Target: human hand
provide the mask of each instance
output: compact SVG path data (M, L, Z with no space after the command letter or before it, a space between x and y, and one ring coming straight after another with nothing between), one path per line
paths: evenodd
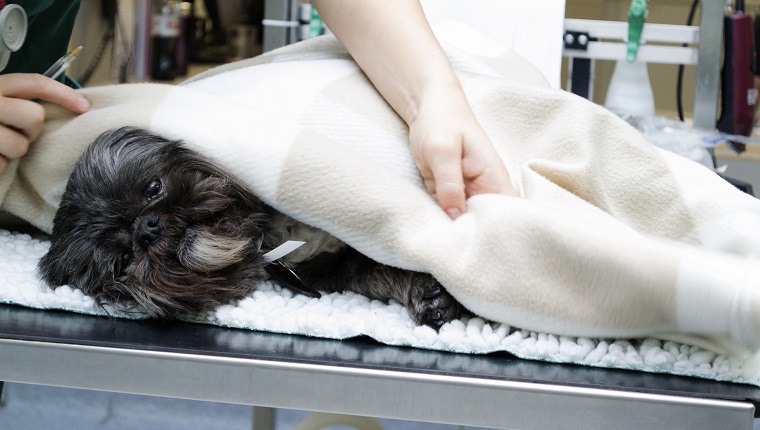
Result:
M453 68L431 29L419 2L404 0L378 2L370 0L311 0L330 29L347 49L381 95L410 127L410 144L415 162L422 175L428 192L436 198L440 205L453 220L466 211L466 197L482 193L517 194L511 184L506 167L475 117Z
M466 211L466 198L477 194L492 193L516 196L517 192L513 187L505 165L477 120L464 96L442 91L431 92L410 123L410 145L415 162L422 175L427 190L453 220Z
M14 74L0 75L0 174L7 168L9 160L21 157L28 151L31 142L35 140L42 131L45 117L45 111L43 107L31 99L39 99L59 105L75 113L84 113L90 108L90 102L77 91L61 83L38 74L28 73L18 73Z

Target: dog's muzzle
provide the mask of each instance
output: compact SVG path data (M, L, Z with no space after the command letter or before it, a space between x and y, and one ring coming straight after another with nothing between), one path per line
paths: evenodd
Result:
M148 247L149 247L157 242L163 237L164 225L159 216L155 214L148 214L143 216L138 220L135 232L135 241L142 249L147 251Z

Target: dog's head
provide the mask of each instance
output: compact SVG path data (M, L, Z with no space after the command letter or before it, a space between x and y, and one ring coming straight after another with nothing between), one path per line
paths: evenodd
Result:
M69 285L95 297L98 303L125 308L137 303L155 317L170 318L181 312L205 311L234 298L241 298L266 277L260 247L268 222L265 206L233 178L181 144L135 128L123 128L102 134L80 158L68 182L55 218L50 251L40 260L39 271L43 279L54 286Z

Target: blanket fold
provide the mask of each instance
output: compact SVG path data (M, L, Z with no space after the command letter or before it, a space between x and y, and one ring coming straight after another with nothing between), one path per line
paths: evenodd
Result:
M514 327L562 336L603 337L655 337L698 344L716 351L747 357L760 346L760 305L757 258L760 253L760 202L738 191L705 168L680 157L657 150L629 125L598 105L543 85L537 71L513 54L464 50L470 32L452 27L442 39L457 38L457 47L446 47L477 116L508 167L520 198L484 194L468 199L468 213L455 221L449 220L423 188L407 144L407 128L333 38L323 37L217 69L179 85L137 84L84 89L94 108L78 118L51 106L45 131L31 153L13 166L15 176L0 178L1 207L48 232L68 175L80 151L104 130L126 125L142 127L172 139L180 139L242 179L262 199L282 212L329 232L378 261L403 268L430 272L468 309L479 316Z

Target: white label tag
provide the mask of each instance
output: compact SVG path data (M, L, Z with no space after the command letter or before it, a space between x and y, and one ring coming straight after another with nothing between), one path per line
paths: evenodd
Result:
M270 262L275 261L294 251L306 243L302 241L287 241L282 244L274 249L264 254L263 257L266 261Z
M178 37L180 32L179 25L180 25L179 20L177 17L170 15L165 15L154 15L152 18L151 36L170 38Z

